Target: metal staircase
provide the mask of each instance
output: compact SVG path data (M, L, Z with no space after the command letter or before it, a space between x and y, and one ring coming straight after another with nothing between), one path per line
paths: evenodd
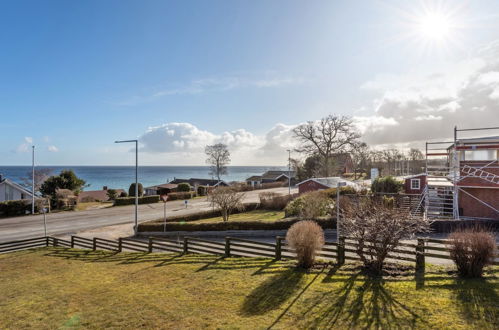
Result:
M452 186L448 186L434 185L429 184L425 188L421 195L420 203L414 210L411 214L415 215L422 210L424 204L424 214L426 218L453 218L454 196L454 191Z

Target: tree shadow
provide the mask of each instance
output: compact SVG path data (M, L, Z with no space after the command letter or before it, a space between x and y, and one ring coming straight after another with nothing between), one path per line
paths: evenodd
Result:
M251 292L246 298L241 308L241 315L248 316L261 315L273 310L277 309L291 297L296 292L300 289L304 280L305 271L294 269L288 269L281 273L267 279Z
M459 304L458 304L463 316L468 323L474 324L478 321L484 322L492 326L492 328L499 329L499 297L497 293L497 284L490 283L487 279L483 278L471 279L464 279L458 278L453 287Z
M415 327L418 321L422 321L420 317L402 302L394 298L391 294L384 286L385 281L381 277L363 276L362 272L355 272L344 280L344 284L338 289L323 293L310 299L314 303L306 307L306 311L302 313L302 318L308 320L304 328L331 328L340 323L349 328L411 328Z

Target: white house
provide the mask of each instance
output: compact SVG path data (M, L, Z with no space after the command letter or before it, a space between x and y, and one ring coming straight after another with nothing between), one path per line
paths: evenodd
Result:
M14 200L31 200L32 196L31 192L20 185L0 175L0 202Z

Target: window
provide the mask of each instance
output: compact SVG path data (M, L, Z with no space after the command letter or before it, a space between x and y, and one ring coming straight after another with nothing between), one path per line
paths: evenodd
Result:
M485 161L490 160L490 161L498 159L497 158L497 151L492 149L487 149L483 150L466 150L464 156L465 160L474 161Z
M410 184L411 190L419 190L420 188L420 179L411 179Z

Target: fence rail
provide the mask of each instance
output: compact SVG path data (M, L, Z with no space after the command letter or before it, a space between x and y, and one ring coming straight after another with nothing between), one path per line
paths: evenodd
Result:
M0 243L0 253L5 253L28 249L52 246L58 246L62 247L106 250L120 252L127 250L147 253L164 251L178 253L194 253L220 255L227 257L234 256L262 257L273 258L279 261L282 257L289 258L296 258L296 253L287 243L283 237L276 237L275 243L263 242L231 237L226 237L224 241L219 241L188 237L184 237L182 241L177 241L169 239L149 237L147 241L130 238L121 238L114 240L95 237L91 239L72 235L70 240L53 237L39 237ZM403 242L395 249L390 252L387 257L389 259L415 263L416 269L424 270L425 258L445 259L449 261L451 249L447 246L452 242L448 240L418 238L417 244ZM343 264L347 260L361 260L357 253L360 246L359 242L351 237L340 237L338 242L326 242L321 250L317 252L318 257L335 260L339 264ZM380 242L363 242L363 255L370 256L374 254L368 248ZM498 254L492 264L499 265Z

